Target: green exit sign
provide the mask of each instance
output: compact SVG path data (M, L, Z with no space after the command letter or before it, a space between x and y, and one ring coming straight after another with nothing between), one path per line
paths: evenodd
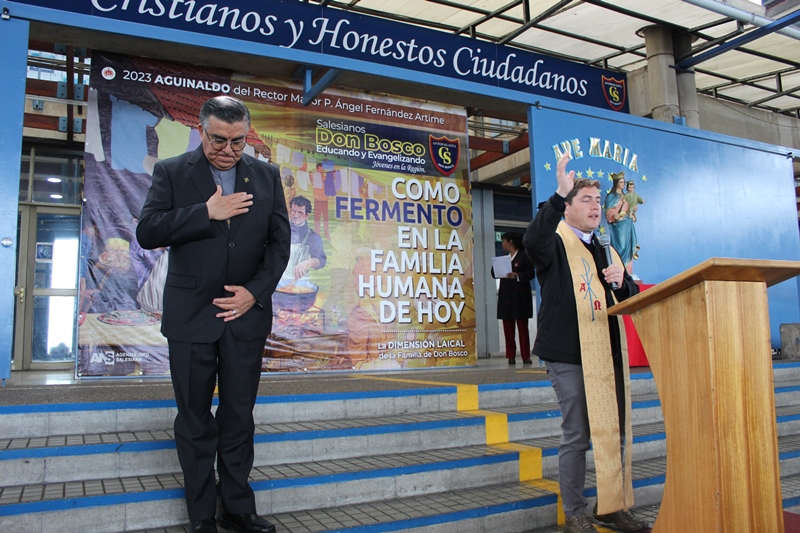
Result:
M495 232L495 241L497 242L501 242L502 240L502 236L504 232Z

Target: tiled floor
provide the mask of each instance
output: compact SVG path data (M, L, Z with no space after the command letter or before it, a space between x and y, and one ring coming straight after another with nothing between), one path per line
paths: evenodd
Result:
M658 514L659 508L658 506L650 506L646 507L642 507L634 510L636 517L648 523L652 526L655 522ZM565 530L560 526L551 526L549 527L526 531L522 533L561 533ZM613 533L614 530L598 525L596 527L599 533ZM647 530L641 533L647 533Z
M346 511L333 512L327 513L321 512L311 518L293 514L283 515L269 518L275 522L278 533L306 533L320 530L314 526L324 523L337 524L357 523L359 518L363 518L363 513L350 513ZM658 506L641 507L635 510L637 517L649 523L654 525L658 512ZM140 533L186 533L189 528L177 526L172 528L152 530ZM563 533L564 529L558 525L544 528L526 531L523 533ZM406 516L408 509L402 505L393 510L398 517ZM603 533L611 533L610 529L598 525L598 532ZM227 530L220 528L220 532L226 532Z

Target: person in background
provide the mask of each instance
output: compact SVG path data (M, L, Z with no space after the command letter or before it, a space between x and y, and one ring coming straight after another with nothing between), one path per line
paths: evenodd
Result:
M504 334L507 360L509 365L514 365L516 360L515 328L518 332L520 348L523 364L531 364L531 358L529 327L528 321L533 315L533 307L530 282L534 277L534 266L523 250L521 233L509 232L502 235L502 247L509 255L511 261L512 271L500 279L497 306L497 318L502 321Z
M629 373L624 324L620 317L608 316L607 308L638 293L639 289L625 269L619 255L613 250L613 262L609 264L594 232L599 228L603 214L598 180L574 179L575 171L565 172L570 155L565 153L556 164L557 190L541 207L529 225L523 240L525 249L535 266L541 289L541 304L538 315L538 326L533 353L545 362L548 375L557 397L562 418L558 459L559 483L567 533L595 533L594 520L624 532L641 531L649 526L629 511L633 504L631 456L632 435ZM588 502L584 495L586 472L586 456L591 444L594 453L597 487L597 500L591 517L588 512Z
M135 234L145 250L170 246L164 295L161 331L168 341L171 377L178 410L174 427L176 447L184 478L185 497L192 533L216 533L217 495L221 497L223 512L219 522L226 529L244 533L275 533L275 527L256 513L255 497L248 480L254 459L254 427L253 410L258 390L265 342L272 325L271 297L290 257L290 224L278 169L243 153L250 126L250 114L244 103L225 95L206 100L199 113L201 146L197 150L155 163L152 181ZM218 407L215 413L210 410L216 386L218 390ZM215 462L219 478L218 485L215 478Z

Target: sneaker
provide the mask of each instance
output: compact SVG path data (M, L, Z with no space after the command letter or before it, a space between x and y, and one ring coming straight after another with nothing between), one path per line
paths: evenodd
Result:
M595 520L603 524L611 527L618 531L631 533L640 531L650 528L649 524L636 518L632 512L628 510L621 510L616 512L604 515L600 515L594 514Z
M590 517L583 515L578 515L580 516L567 517L564 526L564 533L598 533L596 529L592 524Z

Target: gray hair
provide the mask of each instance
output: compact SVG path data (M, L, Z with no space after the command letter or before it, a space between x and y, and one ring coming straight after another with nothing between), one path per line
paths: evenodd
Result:
M244 121L250 126L251 120L249 111L245 104L239 100L228 96L217 96L206 101L200 109L199 117L200 123L205 130L208 125L208 118L214 117L228 124L233 124Z

